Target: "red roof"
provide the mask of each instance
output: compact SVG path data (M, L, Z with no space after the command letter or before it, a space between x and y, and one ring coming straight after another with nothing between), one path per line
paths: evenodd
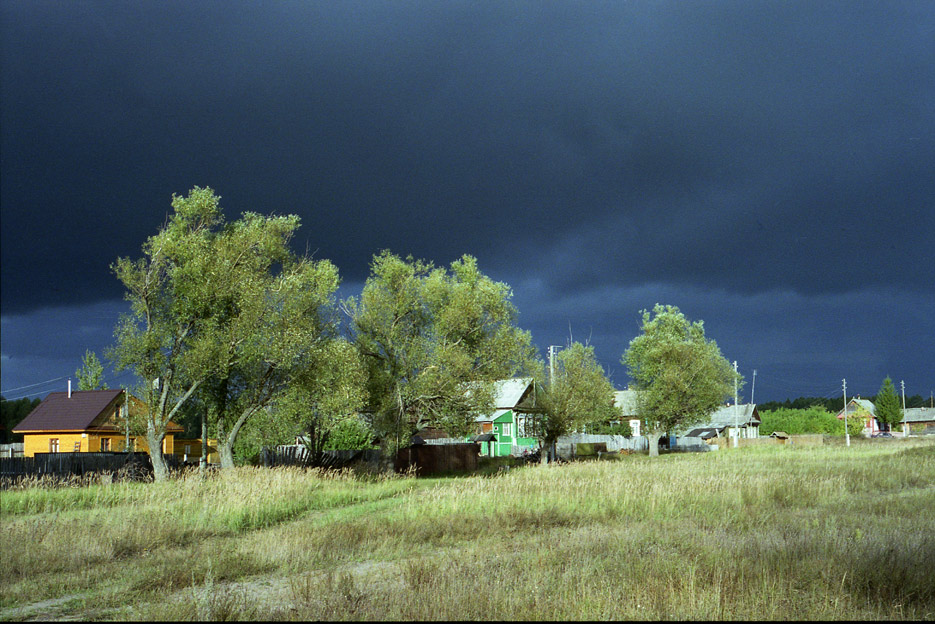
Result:
M27 417L14 428L14 432L29 431L62 431L87 429L98 416L113 404L122 393L122 389L110 390L73 391L69 399L67 392L54 392L49 394Z

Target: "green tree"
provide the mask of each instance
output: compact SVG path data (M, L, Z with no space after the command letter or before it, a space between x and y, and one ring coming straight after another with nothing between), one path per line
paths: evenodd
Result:
M493 411L494 381L541 368L529 334L513 325L517 314L508 285L494 281L481 273L474 258L466 255L451 264L450 271L411 257L404 260L386 250L373 257L370 273L359 299L349 298L346 304L355 344L367 368L369 407L375 429L391 452L407 444L411 434L424 426L435 426L458 438L473 432L475 416Z
M892 427L898 425L903 419L903 414L899 399L891 379L888 375L884 380L880 390L874 401L876 419L882 424L885 431L890 431Z
M780 408L761 412L760 436L767 436L776 431L782 431L791 435L804 434L844 435L844 419L838 419L835 414L819 406L803 409ZM856 426L849 420L848 424L853 430Z
M333 354L328 345L338 339L334 295L338 282L337 269L329 262L296 257L288 245L300 222L296 215L266 217L247 211L234 223L225 223L218 197L210 188L194 188L187 197L172 196L174 212L166 225L143 245L143 260L118 259L113 270L126 287L132 313L122 319L116 330L117 344L111 353L118 369L131 368L146 382L145 401L148 407L146 438L150 449L160 449L167 424L193 396L197 401L196 411L208 418L217 438L222 467L233 467L233 449L241 429L249 420L273 414L272 406L298 378L309 385L309 371L325 367ZM157 480L168 474L160 453L151 453Z
M103 379L103 366L94 352L86 349L81 366L76 372L78 390L106 390L107 386Z
M271 416L277 412L266 408L284 398L292 385L300 384L308 388L307 399L318 393L317 386L326 385L328 408L342 415L359 409L363 388L337 388L357 378L347 368L357 366L356 355L340 336L334 294L339 282L337 269L329 262L296 257L289 251L289 241L298 224L298 217L264 217L248 212L213 242L213 272L225 276L223 290L215 291L217 343L212 355L214 372L201 387L210 422L216 432L221 465L226 468L234 466L233 449L240 431L250 419ZM326 398L318 398L312 403L305 403L311 413ZM337 396L353 397L340 406L332 405ZM273 270L274 264L283 267L277 272Z
M621 360L626 365L637 390L637 414L645 424L651 457L658 455L658 440L662 434L703 420L721 404L725 398L733 394L735 380L739 383L740 377L721 354L715 342L705 338L703 321L690 322L675 306L656 304L652 312L642 310L642 333L631 341Z
M34 410L41 402L39 398L33 399L24 398L13 400L8 400L0 396L0 443L8 443L23 442L23 434L13 434L12 430Z
M614 388L605 375L603 368L595 359L593 346L586 346L578 342L573 342L554 357L554 377L542 398L544 413L539 420L537 429L541 450L540 461L545 464L558 437L581 427L586 423L608 421L620 415L614 407Z
M370 424L359 415L355 414L344 417L336 422L325 445L325 450L350 450L367 449L373 447L374 432Z
M366 397L366 370L354 345L344 340L332 340L322 344L322 350L310 359L311 365L305 368L275 405L277 419L291 424L293 431L305 434L306 444L311 454L313 466L320 463L322 451L329 447L333 434L343 421L361 408Z

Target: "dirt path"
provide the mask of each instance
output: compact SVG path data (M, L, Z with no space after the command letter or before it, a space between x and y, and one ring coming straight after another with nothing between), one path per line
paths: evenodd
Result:
M64 612L69 611L65 607L68 603L85 598L85 594L72 594L63 597L41 601L22 606L8 608L0 610L0 620L7 621L58 621L86 619L84 615L70 616Z

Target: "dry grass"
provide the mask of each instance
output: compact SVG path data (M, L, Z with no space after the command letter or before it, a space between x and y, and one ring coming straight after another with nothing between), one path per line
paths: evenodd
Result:
M248 468L207 480L192 475L164 484L120 484L4 493L0 534L4 547L0 618L18 618L13 607L74 594L85 596L52 614L113 619L349 619L353 620L502 619L931 619L935 612L935 443L910 440L862 447L753 447L735 452L626 457L614 462L582 462L553 467L533 466L483 477L432 480Z

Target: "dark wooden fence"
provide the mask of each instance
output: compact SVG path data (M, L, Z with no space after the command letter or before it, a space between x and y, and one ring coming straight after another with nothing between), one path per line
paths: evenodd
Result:
M38 453L33 457L0 458L0 484L8 486L27 478L51 477L53 479L65 479L76 476L80 477L108 473L119 479L144 480L151 478L153 473L152 463L148 454L144 453L110 452L89 452L73 453ZM180 459L172 455L163 455L169 469L177 470L181 464Z
M275 449L265 448L261 451L260 458L263 466L267 467L288 466L311 467L321 467L333 469L340 469L355 463L362 463L377 465L380 460L380 449L351 450L323 451L319 458L314 458L303 445L283 445Z
M417 445L399 449L395 459L395 471L400 472L406 472L412 468L418 476L456 472L467 472L477 470L479 463L478 444L474 442L443 445Z

